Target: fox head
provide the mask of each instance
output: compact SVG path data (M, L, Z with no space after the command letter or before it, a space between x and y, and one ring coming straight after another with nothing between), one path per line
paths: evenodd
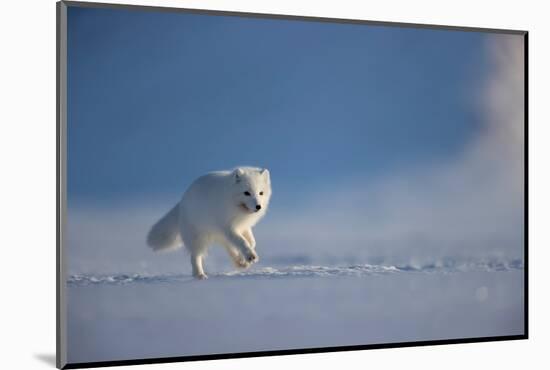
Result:
M267 169L245 167L241 167L234 170L232 174L233 188L233 196L236 206L243 212L252 214L257 213L264 213L267 209L271 195L271 190L270 175Z

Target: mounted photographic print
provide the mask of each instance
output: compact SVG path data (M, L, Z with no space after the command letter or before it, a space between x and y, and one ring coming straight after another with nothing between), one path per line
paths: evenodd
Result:
M289 354L527 338L527 177L527 32L293 16L73 2L58 4L58 267L57 366L69 368Z

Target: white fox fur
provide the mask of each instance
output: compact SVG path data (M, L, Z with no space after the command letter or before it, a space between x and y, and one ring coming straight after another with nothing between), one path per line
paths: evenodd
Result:
M209 173L196 179L185 192L180 202L176 205L151 228L147 238L148 245L155 251L174 249L181 246L182 242L190 253L193 276L202 280L207 277L203 268L203 259L209 246L214 243L223 245L237 267L247 268L253 263L258 261L258 256L255 250L256 242L251 228L266 214L271 195L270 175L268 170L254 167L239 167L231 171L221 171Z

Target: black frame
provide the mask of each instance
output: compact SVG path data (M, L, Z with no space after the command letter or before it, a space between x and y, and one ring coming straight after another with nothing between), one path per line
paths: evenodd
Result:
M518 30L484 28L392 22L306 16L259 13L182 8L72 1L60 1L56 3L57 49L56 78L56 120L57 124L56 147L56 232L57 241L56 252L56 366L60 369L70 369L100 367L195 361L257 357L363 350L406 347L520 340L529 338L528 291L529 268L528 255L529 214L528 209L528 148L529 135L528 128L528 31ZM388 26L406 28L415 28L522 35L524 39L524 205L524 334L520 335L480 337L409 342L400 342L377 344L296 349L186 356L75 363L66 363L61 349L66 339L64 333L64 305L65 276L63 267L63 229L65 221L65 177L66 143L63 135L66 122L66 87L61 86L66 82L66 10L67 6L96 8L127 9L139 11L176 12L181 13L254 18L296 20L303 21Z

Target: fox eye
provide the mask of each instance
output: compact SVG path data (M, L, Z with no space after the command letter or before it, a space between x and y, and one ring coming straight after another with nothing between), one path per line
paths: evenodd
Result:
M262 191L258 193L260 194L258 195L263 195L265 193Z
M248 191L245 191L244 194L245 196L249 196L252 194Z

